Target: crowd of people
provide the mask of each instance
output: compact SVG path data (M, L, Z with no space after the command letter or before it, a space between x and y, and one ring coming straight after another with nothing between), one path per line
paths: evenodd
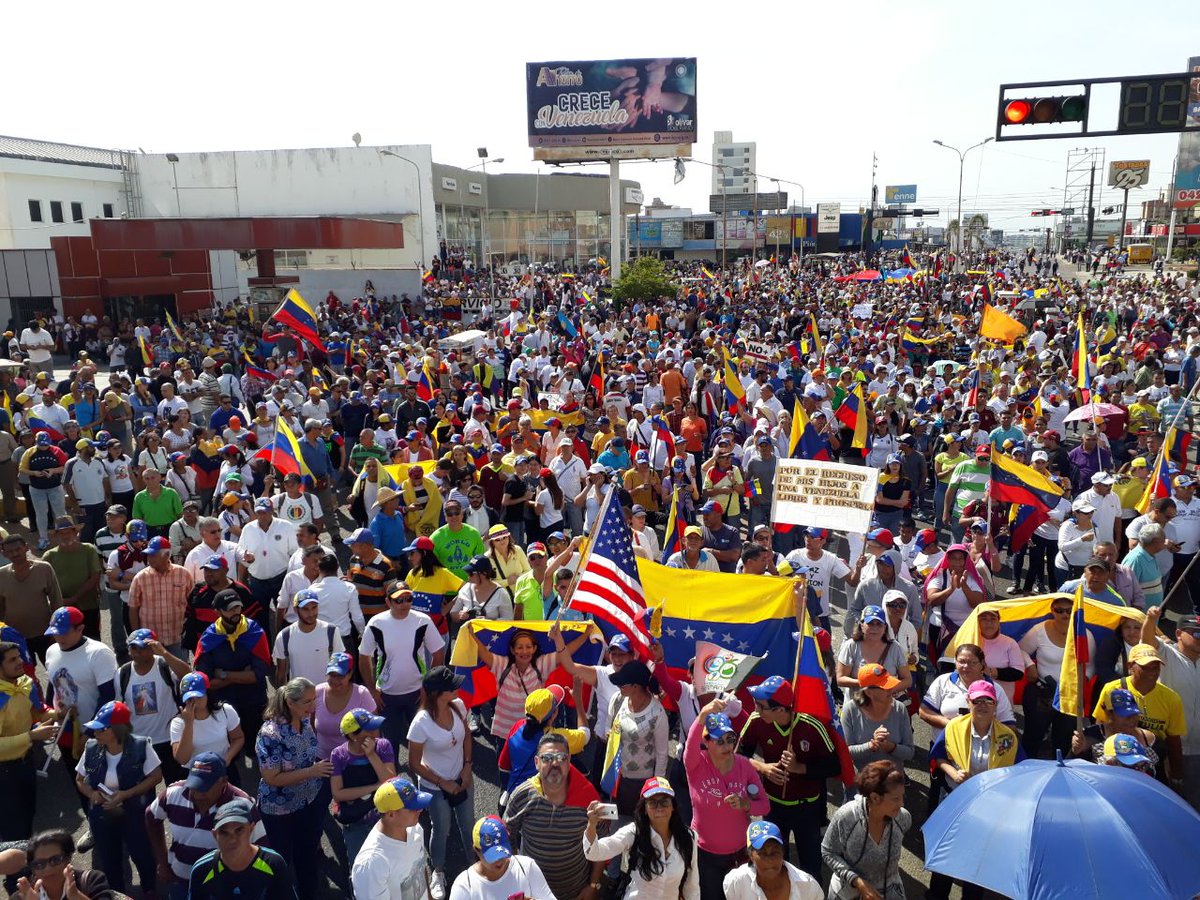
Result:
M1200 350L1197 283L1175 274L1061 273L1057 259L989 250L961 261L942 253L915 259L894 255L671 266L675 295L616 302L605 266L490 280L459 258L438 261L418 297L322 298L310 337L234 305L175 320L33 322L7 340L20 369L0 371L0 486L8 531L0 544L0 710L1 870L18 897L110 897L137 884L144 896L317 898L331 869L341 892L367 898L904 898L900 864L917 796L927 808L980 772L1059 754L1143 771L1200 806L1200 509L1190 448ZM657 642L648 652L609 627L600 659L585 661L586 615L570 606L591 533L607 503L621 508L633 555L675 568L794 579L798 622L811 616L838 702L837 722L795 708L796 685L776 674L729 693L699 693ZM879 470L871 530L857 534L771 521L777 462L797 455ZM1124 610L1111 630L1089 630L1087 722L1057 711L1055 696L1078 598ZM72 782L88 832L36 831L40 770ZM1055 502L1043 510L992 496L1000 457L1043 478ZM449 652L464 640L497 684L493 701L475 705ZM498 759L503 790L498 807L476 796L476 753ZM980 337L984 308L995 303L1025 324L1009 342ZM994 600L1049 597L1018 639ZM457 341L465 298L484 299L476 339ZM512 624L499 647L469 625L477 618ZM620 734L616 784L604 779L606 742ZM926 896L949 897L952 880L934 872ZM70 373L56 379L52 353L69 353ZM92 848L92 868L73 868L75 851Z

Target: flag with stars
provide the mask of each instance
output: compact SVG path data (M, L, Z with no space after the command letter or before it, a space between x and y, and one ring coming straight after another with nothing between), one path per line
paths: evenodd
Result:
M640 649L640 656L648 657L651 639L647 626L645 595L640 581L630 533L619 504L612 502L613 495L611 491L603 506L600 517L593 527L593 541L576 588L570 600L571 608L606 622L628 637L632 644Z
M670 568L641 558L636 564L647 602L650 607L663 606L661 642L666 662L672 667L685 668L696 653L697 641L708 641L736 653L765 657L754 670L753 678L777 675L791 679L795 650L792 634L796 627L791 579L763 576Z

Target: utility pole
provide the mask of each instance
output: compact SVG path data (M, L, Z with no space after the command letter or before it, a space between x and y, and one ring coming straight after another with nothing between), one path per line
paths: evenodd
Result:
M1093 204L1096 167L1094 161L1091 166L1091 171L1089 185L1086 236L1086 247L1090 249L1093 237L1095 217L1095 208Z

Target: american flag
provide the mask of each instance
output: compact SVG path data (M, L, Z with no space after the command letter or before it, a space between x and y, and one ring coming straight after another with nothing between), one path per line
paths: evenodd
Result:
M648 656L651 639L647 630L646 601L637 571L630 533L618 502L614 502L611 490L594 529L594 538L591 550L570 603L572 609L592 615L612 625L643 650L641 656Z

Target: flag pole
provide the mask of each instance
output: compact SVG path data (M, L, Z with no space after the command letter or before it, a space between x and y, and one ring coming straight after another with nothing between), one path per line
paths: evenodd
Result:
M793 700L792 716L794 721L796 711L795 706L797 694L801 659L804 649L805 633L809 628L809 616L807 604L807 583L808 579L806 575L795 575L794 596L798 594L801 610L798 622L799 628L792 680ZM784 774L784 788L786 788L789 770L785 769ZM820 651L816 644L814 635L814 645L819 656ZM825 661L821 660L823 666Z
M561 617L564 611L569 608L574 596L574 592L583 571L591 554L594 543L589 540L568 588L568 594L565 603L560 603L558 612L555 620L556 624L561 621ZM610 485L610 489L606 495L594 522L602 522L613 496L617 492L616 488Z

